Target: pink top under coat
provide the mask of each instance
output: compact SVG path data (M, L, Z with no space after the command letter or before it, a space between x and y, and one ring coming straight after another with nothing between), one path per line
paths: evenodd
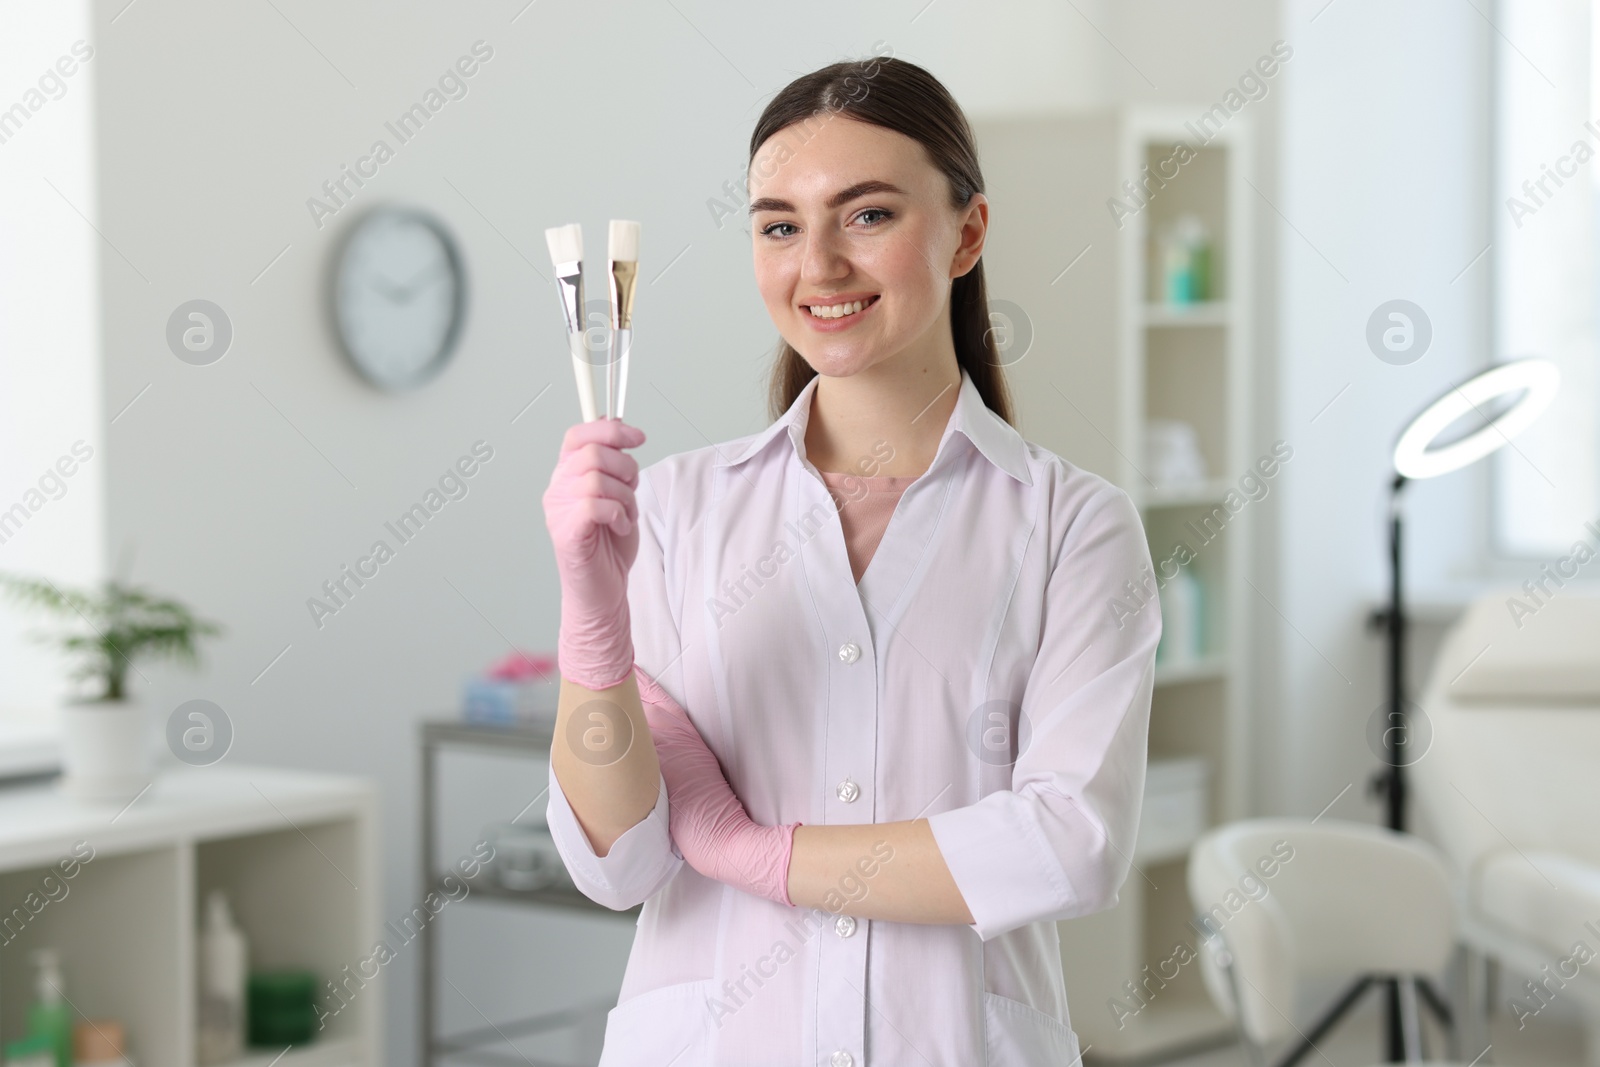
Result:
M1076 1062L1079 1050L1066 1003L1055 922L1111 907L1130 869L1142 799L1160 609L1128 595L1154 571L1138 512L1123 490L1028 441L992 414L966 374L931 467L903 487L883 530L863 515L843 519L803 448L815 378L783 416L761 433L665 458L642 470L638 489L641 541L628 592L637 664L686 709L757 823L863 824L925 818L975 923L939 926L848 918L832 909L791 908L700 876L670 842L665 784L654 809L597 858L552 773L547 818L565 863L583 893L616 910L644 902L617 1005L609 1014L601 1067L692 1065L1015 1067ZM867 873L840 893L871 894ZM859 584L849 549L882 538L859 557ZM866 870L894 860L864 856Z
M829 488L837 506L853 577L858 584L878 545L898 502L906 487L916 480L915 476L867 476L848 473L818 471L824 482Z

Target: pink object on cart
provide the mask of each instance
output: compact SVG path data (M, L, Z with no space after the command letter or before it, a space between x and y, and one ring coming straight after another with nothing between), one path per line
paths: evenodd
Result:
M487 677L499 680L520 681L526 680L541 681L557 674L557 661L555 655L545 654L531 654L519 651L514 651L492 665L487 672Z

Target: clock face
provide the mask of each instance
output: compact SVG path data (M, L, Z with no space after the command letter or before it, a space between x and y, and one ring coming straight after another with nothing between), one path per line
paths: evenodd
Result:
M334 284L334 311L340 337L349 357L364 377L379 387L396 390L417 386L435 375L449 359L461 323L465 285L459 257L443 226L417 210L376 209L359 221L340 253Z

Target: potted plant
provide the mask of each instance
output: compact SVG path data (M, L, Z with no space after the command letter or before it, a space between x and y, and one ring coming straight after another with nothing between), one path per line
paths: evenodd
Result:
M77 798L97 800L126 799L135 795L150 781L152 725L148 708L128 694L129 671L139 674L135 663L171 658L192 666L198 664L197 637L223 633L220 624L198 618L184 605L114 579L103 580L97 590L65 589L47 579L0 574L0 587L16 600L63 618L67 626L58 632L36 635L61 649L76 662L71 677L92 684L93 692L62 707L63 790Z

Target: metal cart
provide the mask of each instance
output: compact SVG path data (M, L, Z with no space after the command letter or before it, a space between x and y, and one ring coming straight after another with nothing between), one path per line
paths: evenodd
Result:
M486 1048L490 1043L505 1043L511 1038L567 1027L599 1013L602 1017L614 1005L606 1000L464 1031L448 1036L438 1034L438 980L437 921L424 924L419 938L423 996L419 1018L423 1067L434 1067L441 1055L485 1064L521 1067L579 1067ZM442 890L445 873L435 866L438 753L445 748L524 754L548 763L554 724L535 722L502 725L451 720L425 721L421 727L421 873L423 893ZM471 890L462 903L475 899L510 901L532 906L552 906L637 920L641 907L616 912L590 900L571 886L526 890L509 889L499 883L488 867L475 878L466 881Z

